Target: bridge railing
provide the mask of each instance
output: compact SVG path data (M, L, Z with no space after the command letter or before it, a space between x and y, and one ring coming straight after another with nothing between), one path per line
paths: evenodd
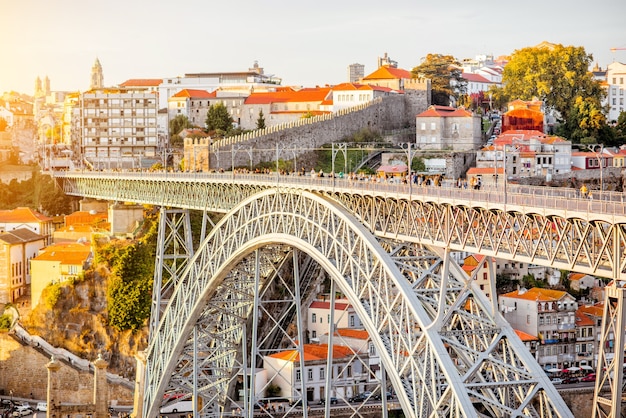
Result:
M484 186L479 189L456 187L456 182L452 180L443 181L439 186L408 184L397 181L386 181L376 178L355 179L312 175L308 174L304 175L294 174L287 175L244 173L164 172L86 171L84 172L56 172L55 177L62 177L75 175L79 177L83 176L109 178L114 177L133 179L141 178L154 180L177 181L193 181L223 183L230 182L244 184L260 184L270 186L291 186L305 188L320 189L350 193L376 193L392 197L408 198L441 202L441 200L460 205L488 207L498 205L507 210L517 210L524 207L526 212L540 211L546 209L594 214L626 216L626 194L621 192L595 191L593 198L583 197L577 189L570 188L535 186L513 184Z

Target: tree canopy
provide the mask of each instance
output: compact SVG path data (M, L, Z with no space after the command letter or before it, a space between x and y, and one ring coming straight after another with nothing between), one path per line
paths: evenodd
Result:
M217 103L210 106L207 112L205 124L208 132L215 132L218 136L228 134L233 128L233 119L225 106L221 103Z
M588 70L593 57L585 52L583 47L565 46L558 44L551 47L542 46L525 48L515 51L510 60L504 68L503 75L504 94L511 99L531 100L535 98L543 101L547 107L556 110L562 118L566 119L579 97L599 108L604 94L599 82L593 79L593 74Z
M266 126L264 115L262 110L260 110L256 123L256 128L259 129L264 129Z
M457 59L450 55L434 54L428 54L422 63L411 70L414 76L427 78L431 80L432 104L449 106L451 103L451 98L455 103L467 90L467 84L466 80L462 78L462 73L459 62Z

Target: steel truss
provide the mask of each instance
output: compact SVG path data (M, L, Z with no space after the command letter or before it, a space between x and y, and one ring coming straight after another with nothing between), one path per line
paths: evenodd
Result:
M193 392L202 402L197 411L201 416L230 415L235 404L251 417L257 397L263 397L274 375L267 376L266 382L256 382L254 370L278 350L293 349L300 353L301 387L297 390L306 404L302 347L305 325L301 313L325 274L331 281L331 289L337 289L346 296L361 320L380 358L384 377L376 382L383 391L391 384L405 416L506 417L517 416L562 417L572 416L545 374L494 306L451 259L448 251L429 249L410 241L382 236L377 240L363 224L334 200L317 194L290 189L263 191L241 202L221 220L202 243L178 277L156 329L152 334L147 352L144 416L156 417L165 393L174 391ZM339 379L328 377L325 394L342 393ZM361 416L363 405L351 405L352 416ZM328 355L328 371L333 364L333 356ZM243 390L243 400L238 399L239 390Z
M322 193L340 201L378 236L425 244L457 251L465 251L517 261L579 272L612 279L626 275L626 218L592 213L548 211L535 207L531 212L509 212L492 208L487 201L481 206L468 206L468 202L458 201L454 204L437 203L413 196L373 191L335 192L333 188L303 183L290 184L288 179L282 179L281 186ZM68 194L111 200L133 202L226 213L243 200L259 192L276 187L273 183L219 179L169 178L165 176L138 176L78 174L67 173L62 177L64 190Z

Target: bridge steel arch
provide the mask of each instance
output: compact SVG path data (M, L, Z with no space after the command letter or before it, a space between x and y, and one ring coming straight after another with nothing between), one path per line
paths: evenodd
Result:
M450 258L448 251L425 249L418 245L387 237L377 239L350 211L328 196L294 189L269 189L248 197L233 208L215 227L199 247L179 277L147 350L144 416L157 417L163 395L171 387L195 387L199 396L219 414L224 414L238 374L255 364L255 337L248 348L246 335L255 336L259 296L288 250L305 253L323 268L354 307L377 350L404 413L408 417L452 416L456 417L513 416L569 417L571 413L545 374L497 310ZM296 285L294 291L297 300L300 286ZM359 416L359 410L352 407L354 416Z

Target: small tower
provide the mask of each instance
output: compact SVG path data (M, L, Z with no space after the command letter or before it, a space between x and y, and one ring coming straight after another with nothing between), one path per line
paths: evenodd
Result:
M91 70L91 80L90 89L101 89L104 87L103 78L103 73L102 66L97 58Z
M44 90L45 96L49 96L51 92L50 85L50 81L47 75L44 80Z
M42 82L39 76L38 76L35 82L35 87L34 96L37 97L41 97L43 94L42 86Z

